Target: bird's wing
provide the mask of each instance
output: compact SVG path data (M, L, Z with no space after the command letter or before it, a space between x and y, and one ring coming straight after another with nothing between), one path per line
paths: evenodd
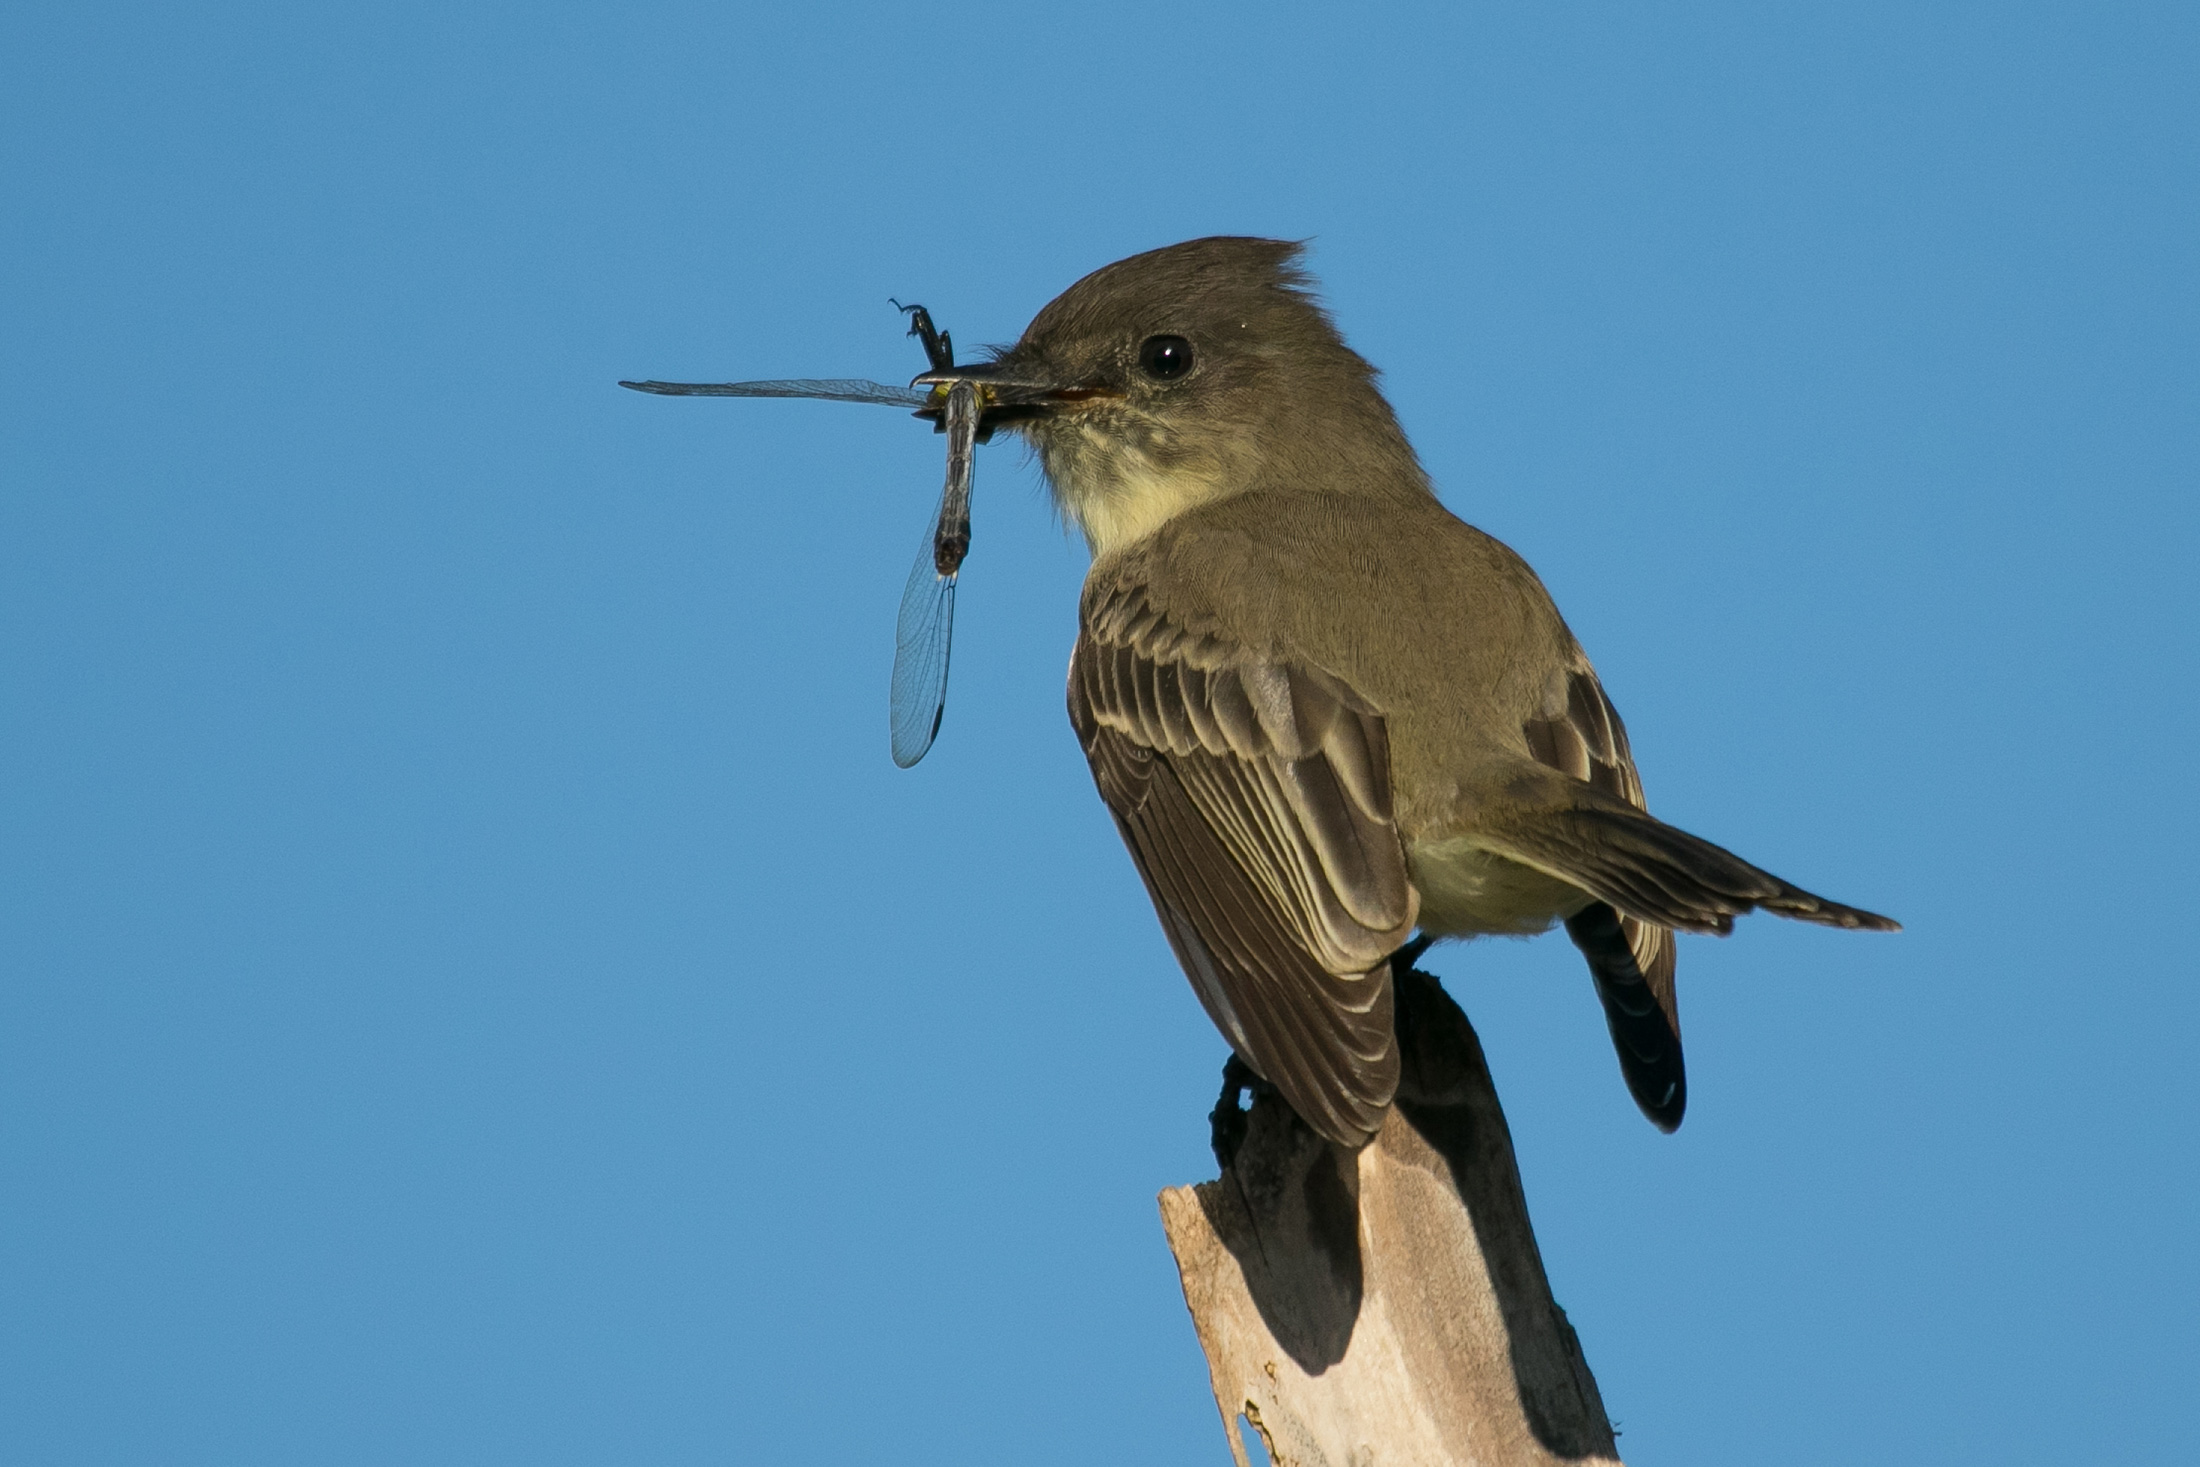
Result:
M1594 902L1567 921L1568 932L1588 963L1625 1081L1641 1109L1662 1131L1677 1129L1685 1112L1687 1095L1683 1049L1678 1032L1675 938L1672 929L1621 913L1604 902ZM1523 726L1532 755L1540 762L1641 810L1647 808L1624 726L1580 649L1549 689L1541 715Z
M1103 796L1148 888L1169 940L1203 1004L1235 1049L1321 1134L1352 1147L1371 1138L1395 1092L1398 1070L1387 959L1412 931L1419 906L1393 819L1387 737L1383 718L1342 681L1315 668L1255 653L1210 630L1195 631L1155 609L1140 585L1088 586L1069 678L1069 712Z
M1576 648L1571 664L1550 689L1540 716L1523 725L1530 750L1537 761L1646 812L1645 797L1623 724L1585 656ZM1644 978L1674 1033L1678 1033L1675 944L1672 929L1622 914L1618 924Z

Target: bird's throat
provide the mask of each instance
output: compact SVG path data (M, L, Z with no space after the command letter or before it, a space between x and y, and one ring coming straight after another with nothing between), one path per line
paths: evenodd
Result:
M1037 441L1038 454L1059 507L1079 528L1095 558L1143 539L1180 514L1225 495L1233 476L1209 455L1166 452L1166 445L1147 446L1080 425L1066 424L1056 426Z

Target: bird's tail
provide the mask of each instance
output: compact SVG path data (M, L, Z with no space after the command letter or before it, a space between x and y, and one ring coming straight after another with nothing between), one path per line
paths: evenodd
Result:
M1714 844L1664 823L1622 800L1538 766L1511 791L1530 800L1488 812L1476 835L1489 849L1574 885L1624 915L1653 926L1726 935L1738 915L1760 908L1788 918L1844 928L1881 931L1900 930L1893 919L1831 901L1794 886Z

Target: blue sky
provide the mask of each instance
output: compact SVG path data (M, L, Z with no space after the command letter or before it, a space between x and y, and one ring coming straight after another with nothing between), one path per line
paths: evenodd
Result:
M1374 362L1448 503L1537 566L1626 714L1654 809L1810 887L1906 921L1878 940L1759 920L1680 955L1692 1109L1667 1139L1627 1101L1581 964L1561 937L1444 950L1434 964L1485 1036L1550 1269L1636 1464L2164 1461L2187 1449L2200 1374L2192 743L2200 380L2200 16L2174 5L757 7L15 7L0 32L0 1324L0 1456L36 1463L1220 1463L1225 1451L1152 1197L1212 1172L1203 1123L1224 1051L1174 966L1060 711L1082 559L1013 446L983 449L946 728L914 773L886 757L893 606L940 473L939 439L879 408L642 399L616 377L908 376L922 365L886 298L923 300L964 344L1006 340L1076 276L1130 252L1216 231L1302 237L1347 337Z

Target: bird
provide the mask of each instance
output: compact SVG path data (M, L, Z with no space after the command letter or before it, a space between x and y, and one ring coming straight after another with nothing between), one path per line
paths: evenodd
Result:
M1299 242L1210 236L1131 256L1088 274L1042 309L1014 345L912 385L971 378L986 395L985 433L1006 429L1028 441L1060 511L1091 549L1068 676L1068 717L1179 964L1233 1053L1322 1138L1350 1149L1372 1140L1400 1084L1392 980L1432 941L1565 930L1586 961L1629 1093L1661 1131L1679 1127L1688 1098L1675 988L1676 932L1727 934L1751 910L1843 929L1897 931L1894 920L1815 895L1649 813L1623 721L1549 593L1520 555L1446 509L1364 359L1349 347L1318 297Z

